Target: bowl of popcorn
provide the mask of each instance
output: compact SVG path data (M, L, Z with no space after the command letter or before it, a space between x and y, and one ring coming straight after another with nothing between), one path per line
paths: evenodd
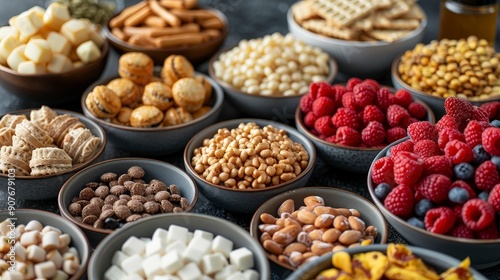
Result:
M97 163L85 169L68 179L61 189L58 198L58 204L61 215L80 227L90 239L91 245L95 246L107 235L123 227L128 224L149 216L191 211L197 202L198 196L197 186L189 176L182 170L168 163L156 160L143 158L118 158Z
M0 83L9 92L19 97L36 101L45 104L52 104L64 102L78 98L86 87L99 78L105 67L109 48L107 43L89 21L70 17L67 6L54 2L45 9L36 6L13 17L9 21L9 25L0 27Z
M263 280L268 279L270 272L269 264L261 247L244 229L226 220L208 215L189 213L177 213L169 215L149 217L128 226L106 237L97 248L89 263L88 279L124 279L133 275L143 275L149 279L157 278L174 279L247 279Z
M433 41L426 45L420 44L407 51L400 57L395 59L392 66L392 82L397 89L403 88L409 91L414 97L427 103L433 110L436 116L440 117L445 114L444 104L446 97L458 97L469 101L474 105L480 105L486 102L500 100L500 61L500 54L485 40L473 36L458 40L443 39L438 41Z
M96 82L89 87L81 97L81 104L84 114L101 125L106 131L111 141L119 147L135 154L146 155L170 154L184 149L185 145L195 133L212 124L216 121L221 111L224 98L222 90L214 81L204 74L195 72L191 63L183 55L172 55L167 58L163 66L155 69L152 58L143 53L135 52L129 52L120 56L118 70L118 76L107 78Z
M220 48L228 34L229 24L224 14L216 9L199 6L196 0L184 1L155 1L142 2L129 6L108 21L104 28L104 33L113 47L121 53L128 52L142 52L151 56L156 64L161 65L169 55L176 54L185 56L192 63L197 65L208 60Z
M58 109L53 109L47 106L35 109L26 109L10 112L0 117L0 190L8 194L14 187L16 199L37 200L44 200L56 197L62 185L70 176L93 163L102 159L107 141L105 132L97 123L76 112Z
M325 254L352 247L386 243L388 236L388 228L385 219L375 206L366 199L354 193L336 188L326 187L309 186L288 191L273 197L265 202L254 213L250 227L250 234L261 243L269 260L283 269L293 271L311 262Z
M445 100L446 115L433 125L428 122L417 122L408 127L409 138L402 139L383 149L373 162L369 172L367 182L371 197L391 225L412 244L426 248L432 248L460 259L469 256L473 266L479 269L494 266L500 262L496 253L500 246L498 213L500 209L500 181L498 173L500 128L488 122L488 118L484 111L461 99L450 97Z
M371 162L384 146L406 136L406 129L409 124L421 120L428 120L434 124L434 115L428 106L421 102L414 99L407 90L395 90L380 85L374 80L368 79L350 78L346 85L331 85L324 83L312 83L309 92L301 98L300 105L296 110L295 121L298 130L314 143L320 157L334 167L353 172L362 173L367 173Z
M328 54L317 48L312 47L294 38L291 34L283 35L278 32L264 37L240 41L238 45L213 56L209 64L209 74L224 90L229 101L244 117L252 117L270 119L282 122L293 119L294 110L298 105L301 96L308 92L309 83L320 81L333 82L338 70L335 61L329 58Z
M312 1L300 1L292 5L287 13L288 30L298 39L312 46L321 48L337 61L341 73L351 76L357 76L365 78L372 77L380 77L389 70L393 59L422 41L427 23L426 15L417 3L398 0L384 1L366 1L353 3L345 0L332 1L326 0L316 0Z
M67 279L74 280L81 279L85 275L91 252L87 238L78 227L70 223L60 216L50 212L30 209L8 209L0 212L0 222L1 252L4 256L0 262L2 266L2 278L7 279Z
M466 258L462 260L451 257L438 251L395 243L391 243L386 245L376 245L361 247L349 248L343 251L335 252L328 254L314 260L300 268L290 275L287 279L294 280L302 280L311 279L318 280L335 279L335 277L344 277L347 279L359 279L369 274L371 279L477 279L486 280L487 278L474 269L470 267L470 259Z
M314 146L307 138L291 127L277 122L259 119L236 119L218 123L204 129L195 135L186 146L184 153L184 163L186 171L196 182L203 194L212 202L225 209L240 213L252 213L265 201L281 192L305 185L311 175L316 156L316 152Z

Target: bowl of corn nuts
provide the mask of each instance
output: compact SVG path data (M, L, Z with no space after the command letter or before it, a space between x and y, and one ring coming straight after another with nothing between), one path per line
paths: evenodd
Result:
M438 41L433 41L426 45L418 44L414 49L406 51L402 56L395 59L392 65L392 81L395 89L406 89L416 98L428 104L434 112L438 119L445 114L444 102L447 97L456 97L468 100L474 105L479 105L491 101L500 100L500 53L496 53L494 48L485 40L472 36L458 40L443 39Z
M204 129L195 135L186 146L184 153L184 164L187 172L195 181L201 192L212 202L228 210L241 213L253 213L265 201L281 192L304 186L311 175L316 156L316 152L314 146L308 139L293 128L282 123L259 119L234 119L215 124Z
M222 51L212 57L209 63L209 74L223 89L230 103L245 117L264 118L284 122L293 118L294 112L299 103L300 97L308 92L308 87L311 82L322 81L332 83L338 71L337 63L326 53L317 48L308 45L294 38L291 34L283 35L278 32L264 37L240 41L236 46Z

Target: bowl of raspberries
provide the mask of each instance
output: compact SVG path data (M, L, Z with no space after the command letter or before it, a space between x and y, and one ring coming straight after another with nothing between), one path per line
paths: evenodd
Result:
M431 109L425 104L412 98L411 94L405 90L399 90L395 92L392 88L386 87L371 79L350 78L345 85L338 84L333 86L323 82L311 83L309 92L301 98L299 106L296 110L295 119L297 129L311 140L315 145L319 156L326 162L334 167L353 172L366 174L373 160L382 149L391 143L407 136L406 128L412 123L424 120L434 123L434 115Z
M500 110L500 102L493 104L484 104L480 108L462 99L451 97L446 99L444 105L446 114L434 125L427 121L413 123L408 126L408 137L399 140L386 147L377 155L369 170L367 181L371 197L389 222L409 243L442 252L458 258L470 257L473 266L480 269L493 266L500 263L500 176L500 122L497 117Z

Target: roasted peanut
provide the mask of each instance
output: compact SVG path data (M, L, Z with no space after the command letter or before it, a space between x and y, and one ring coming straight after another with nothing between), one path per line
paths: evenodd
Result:
M335 216L334 216L330 214L320 214L322 215L318 215L314 222L314 226L318 227L319 228L329 228L332 226Z
M284 255L289 256L290 256L292 252L298 252L303 253L307 251L307 246L302 243L298 242L294 242L289 244L284 248L283 253Z
M364 221L359 218L356 216L350 216L348 219L349 224L351 228L352 229L357 230L361 232L364 232L365 230L365 225Z
M301 227L297 225L290 225L276 232L272 235L272 239L279 244L283 245L287 245L294 241L297 236L301 230Z
M317 206L323 206L325 205L324 202L323 198L322 198L318 196L309 196L305 198L304 199L304 204L310 209L312 209Z
M277 219L278 218L276 218L270 214L266 213L262 213L264 214L261 214L260 219L263 223L267 224L271 224L276 223Z
M321 239L322 241L330 243L333 243L337 241L339 237L342 233L341 231L335 228L331 228L327 230L322 234Z
M343 232L342 233L338 239L340 243L341 243L344 245L349 245L360 240L363 236L365 234L361 232L356 230L347 230Z
M314 224L315 221L317 217L317 215L307 210L302 210L298 212L297 216L298 220L304 224Z
M318 256L320 256L326 253L328 253L332 251L333 247L334 246L330 243L319 241L313 241L313 243L311 246L311 252Z
M335 228L341 231L344 231L349 229L350 227L348 219L344 216L336 216L334 219L333 224Z
M281 216L283 212L284 213L290 213L290 214L294 212L295 210L294 201L291 199L287 199L281 204L278 210L278 215Z
M277 255L281 255L283 252L283 247L274 241L272 240L266 240L263 243L263 245L264 249L265 249L271 253Z

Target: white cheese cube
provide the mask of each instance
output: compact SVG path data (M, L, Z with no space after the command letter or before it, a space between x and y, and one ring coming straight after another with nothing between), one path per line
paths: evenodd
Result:
M173 241L173 242L167 245L165 249L165 253L168 253L172 251L176 251L180 253L178 254L182 254L182 253L186 248L187 247L185 243L182 242L184 241Z
M70 41L64 36L60 33L51 31L52 32L49 32L46 39L50 46L53 52L69 56L70 53L72 49L72 45Z
M162 228L157 228L153 234L152 237L152 241L159 240L163 243L161 244L167 244L167 239L168 231Z
M43 25L43 21L38 16L36 11L32 10L29 10L22 13L16 18L14 22L14 26L18 29L19 33L23 36L29 36L33 35L39 31L39 29L41 29Z
M44 65L43 64L39 64L32 61L26 61L19 63L18 67L17 72L21 74L42 74L46 73L46 69Z
M146 245L143 241L138 238L134 236L128 238L126 242L122 245L121 250L126 254L130 256L135 255L141 255L144 253Z
M176 276L170 275L160 275L162 276L157 276L153 277L153 279L151 280L179 280L181 279Z
M52 58L52 51L50 46L46 40L42 39L32 39L27 43L24 54L27 58L36 63L45 63L49 62Z
M211 247L213 253L214 252L219 252L223 254L224 256L229 257L229 253L232 251L233 247L233 242L230 240L222 236L218 235L213 239Z
M243 273L244 279L247 280L258 280L259 278L259 274L256 270L252 269L246 269Z
M214 254L210 254L208 255L204 255L202 258L200 266L204 274L210 274L215 273L223 269L226 265L220 258L218 255Z
M185 244L187 244L187 239L188 229L184 227L176 225L170 225L168 230L167 239L167 244L169 244L175 241L180 241L184 243Z
M2 57L5 59L7 59L9 55L14 49L20 45L21 45L21 42L20 42L15 34L9 34L0 40L0 57Z
M142 257L139 255L135 254L128 257L120 264L120 268L128 275L136 273L143 275L144 273L142 266Z
M160 254L161 256L164 252L164 247L162 242L160 239L156 239L147 243L145 250L145 256L151 256L155 254Z
M196 237L198 238L193 238L189 243L187 247L184 251L182 256L183 256L184 261L190 261L198 264L203 256L204 255L208 254L210 251L211 246L211 242L210 241L206 239L201 237Z
M200 278L201 278L202 274L200 270L196 264L191 262L191 263L186 264L183 268L178 271L177 274L180 278L182 280L196 280Z
M60 73L69 71L73 69L73 65L72 63L67 56L60 54L54 54L51 61L47 64L47 71L50 73Z
M120 265L123 261L124 260L128 257L128 255L124 253L120 250L117 250L113 255L111 261L112 265L116 265L116 266Z
M231 251L230 256L229 254L230 263L235 266L240 270L245 270L253 267L254 265L253 252L248 249L244 247Z
M41 21L43 22L43 17L46 10L43 8L39 6L33 6L33 7L27 10L26 12L34 12Z
M81 44L77 47L76 52L80 60L84 63L90 63L96 60L101 56L101 52L99 48L94 42L89 40Z
M215 252L217 253L213 253L213 255L217 256L224 265L225 266L229 265L229 262L227 257L223 254L219 252Z
M83 21L76 19L70 19L61 26L60 31L63 35L71 41L73 45L77 46L84 42L89 40L90 38L89 29L86 23Z
M193 234L193 238L197 237L201 237L206 239L210 241L212 241L214 236L213 233L202 230L196 229Z
M232 274L227 278L225 279L228 280L240 280L244 279L244 274L240 271L238 271Z
M157 275L162 275L163 271L161 263L161 255L159 254L155 254L145 258L142 262L142 266L145 276L149 279Z
M193 238L194 235L193 232L189 231L187 234L186 239L186 244L190 244L189 243Z
M71 19L70 13L68 7L65 5L61 3L57 2L52 2L47 9L43 16L43 21L47 27L48 26L51 29L55 31L59 31L64 23Z
M225 280L232 274L238 271L238 270L235 266L231 265L227 265L220 271L215 274L214 277L215 280Z
M122 280L126 275L124 271L120 269L117 265L112 265L111 267L107 269L104 275L104 280Z
M161 266L164 272L168 274L173 274L183 267L183 262L181 256L181 254L177 251L170 251L161 258Z
M19 33L15 27L9 26L3 26L1 27L0 28L0 40L8 35L12 34L16 36L16 38L19 34Z
M8 270L3 273L2 274L2 280L24 280L24 277L22 273L15 271L10 271Z
M135 274L128 275L123 278L123 280L143 280L144 278L140 275L136 273L133 273Z

